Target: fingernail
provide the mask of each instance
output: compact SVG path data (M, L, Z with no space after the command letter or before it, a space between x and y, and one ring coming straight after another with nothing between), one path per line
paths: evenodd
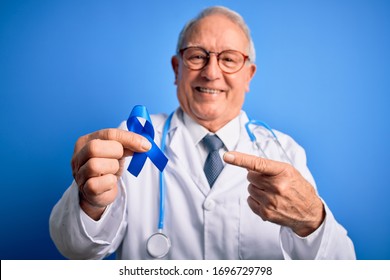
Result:
M149 150L150 150L152 146L150 142L149 141L145 139L146 140L142 140L141 145L143 149L148 151Z
M227 162L233 162L235 158L236 157L232 154L228 152L226 152L223 157L223 159Z

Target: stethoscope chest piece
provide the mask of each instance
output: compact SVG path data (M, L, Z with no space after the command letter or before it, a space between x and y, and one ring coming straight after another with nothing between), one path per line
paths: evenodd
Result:
M149 237L146 244L146 248L149 255L154 258L161 258L165 257L168 253L170 249L171 245L169 238L164 234L160 232L157 232Z

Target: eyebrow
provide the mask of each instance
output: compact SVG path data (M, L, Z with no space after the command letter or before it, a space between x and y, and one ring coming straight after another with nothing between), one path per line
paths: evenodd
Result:
M199 47L207 51L212 52L216 52L211 50L210 50L202 45L197 43L191 44L193 43L189 43L182 48L196 47ZM224 48L220 51L215 51L219 53L223 51L229 50L233 50L237 51L242 52L242 51L236 48L231 48L227 47L229 48Z

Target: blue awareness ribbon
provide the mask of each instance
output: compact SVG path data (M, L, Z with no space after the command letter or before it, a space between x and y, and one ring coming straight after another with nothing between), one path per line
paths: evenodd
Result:
M149 151L140 153L138 152L134 152L133 157L127 170L136 177L138 176L144 165L147 158L147 156L162 173L168 161L168 159L154 141L154 129L151 121L150 116L145 106L141 105L136 105L132 110L129 117L127 121L127 127L129 131L139 134L147 138L152 145L151 149ZM138 118L141 118L145 119L144 127L141 123Z

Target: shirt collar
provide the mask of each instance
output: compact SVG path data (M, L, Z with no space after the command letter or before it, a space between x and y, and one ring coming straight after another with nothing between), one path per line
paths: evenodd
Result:
M240 115L236 117L225 125L225 126L218 130L215 134L221 139L228 151L234 150L236 147L239 139L240 131ZM214 134L209 132L206 128L202 126L195 121L184 112L183 113L183 121L189 132L193 141L194 145L198 145L201 140L208 134Z

